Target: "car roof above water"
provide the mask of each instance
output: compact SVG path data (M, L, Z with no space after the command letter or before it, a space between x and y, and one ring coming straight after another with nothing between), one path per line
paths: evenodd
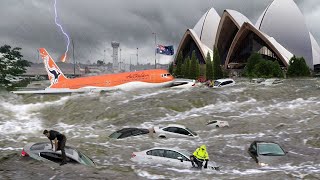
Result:
M177 148L173 148L163 147L156 147L149 149L143 151L157 150L158 149L165 150L169 150L179 152L187 156L191 155L191 153L189 151Z

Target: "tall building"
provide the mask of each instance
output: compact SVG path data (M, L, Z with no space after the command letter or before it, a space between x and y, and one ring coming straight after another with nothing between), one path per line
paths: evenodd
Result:
M293 0L274 0L265 10L258 19L256 23L251 22L249 19L239 12L233 10L227 9L222 13L221 18L214 8L209 9L202 17L193 29L187 29L177 49L177 53L182 53L183 58L190 56L194 50L198 59L200 64L205 64L206 57L209 52L213 58L213 48L216 47L221 59L221 64L227 69L241 69L245 67L248 59L252 52L259 52L265 59L273 61L278 61L283 68L287 68L289 64L289 60L294 56L303 57L310 69L320 69L320 47L306 25L303 15Z
M118 49L120 45L120 43L118 42L113 41L112 40L111 45L113 49L113 56L112 54L113 60L113 69L115 72L119 71L118 55Z

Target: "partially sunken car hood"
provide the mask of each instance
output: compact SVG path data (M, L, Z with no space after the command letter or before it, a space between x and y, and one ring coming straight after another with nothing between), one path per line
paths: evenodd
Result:
M258 158L258 162L267 164L273 166L273 165L275 166L281 164L283 164L287 158L286 159L286 155L280 156L268 156L260 155L256 158Z

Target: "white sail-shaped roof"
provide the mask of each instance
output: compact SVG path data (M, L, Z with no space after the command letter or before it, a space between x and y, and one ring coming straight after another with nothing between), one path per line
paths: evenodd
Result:
M204 44L211 49L213 49L213 44L214 46L216 34L220 20L220 16L219 15L214 8L211 8L204 14L194 27L193 29L195 33L196 33L203 44Z
M310 37L312 46L313 60L313 64L315 65L319 65L320 63L320 49L319 45L312 34L310 32Z
M234 10L226 9L228 10L224 10L228 12L233 19L235 23L235 25L236 23L239 29L243 24L244 23L246 22L251 23L251 21L245 16L239 12Z
M293 0L274 0L263 13L256 23L256 27L263 32L273 38L289 51L295 55L299 57L304 57L308 66L313 69L313 59L311 42L309 32L305 22L304 17L298 7Z

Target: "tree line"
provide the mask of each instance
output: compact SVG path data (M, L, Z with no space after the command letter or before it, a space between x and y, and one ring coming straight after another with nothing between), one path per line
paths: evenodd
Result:
M277 61L268 60L263 58L262 55L254 51L248 59L247 63L243 71L242 76L252 78L271 78L275 77L279 78L290 77L307 77L311 75L311 72L305 61L304 57L298 57L294 56L290 59L289 64L287 71L281 68L279 62ZM221 60L217 49L215 46L212 59L209 52L207 53L205 65L205 74L200 70L201 65L196 57L195 51L192 52L191 59L188 55L184 60L183 57L182 52L179 52L176 63L172 62L169 66L169 72L175 76L181 78L198 79L205 76L205 80L213 80L222 78L226 77L226 73L223 69L221 65Z
M209 80L218 79L223 77L224 76L220 63L220 59L217 48L215 48L213 58L211 58L211 56L209 52L207 53L206 60L205 69L205 73L203 74L200 73L201 66L202 66L196 56L196 55L195 51L192 51L191 59L188 55L184 60L183 57L182 52L179 52L175 65L172 61L169 66L169 72L175 76L175 77L193 79L198 79L205 76L206 79Z

